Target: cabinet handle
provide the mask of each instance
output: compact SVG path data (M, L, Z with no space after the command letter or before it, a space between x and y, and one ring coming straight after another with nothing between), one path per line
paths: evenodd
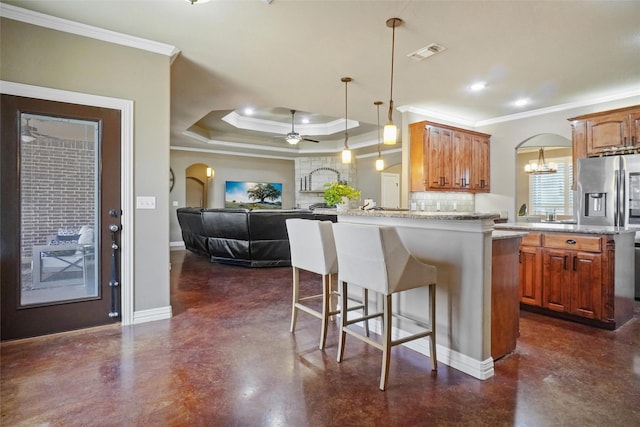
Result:
M564 270L567 270L568 268L567 263L568 257L566 254L564 257Z
M623 145L626 146L627 146L627 139L626 135L623 139Z
M482 179L480 181L480 186L481 188L485 188L485 181L486 180Z
M576 265L577 257L575 256L573 256L573 271L576 271L577 269Z
M576 241L572 239L568 239L567 241L566 239L566 243L570 245L575 245L577 242Z
M522 262L522 251L520 250L518 254L519 263L521 264Z

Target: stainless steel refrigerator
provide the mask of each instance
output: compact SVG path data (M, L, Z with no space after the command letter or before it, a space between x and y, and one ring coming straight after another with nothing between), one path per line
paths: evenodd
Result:
M602 225L637 228L636 237L636 272L635 297L640 299L640 155L625 155L621 156L597 157L578 160L578 183L575 204L577 211L577 221L579 225Z

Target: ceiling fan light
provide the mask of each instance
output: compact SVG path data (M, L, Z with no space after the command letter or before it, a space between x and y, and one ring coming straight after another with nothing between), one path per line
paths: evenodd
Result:
M382 158L378 158L375 163L375 167L376 171L380 171L384 170L384 161Z
M286 138L286 140L289 144L294 145L298 144L301 140L301 138L297 135L288 135Z
M345 148L342 152L342 163L345 164L350 164L352 160L352 156L351 152L352 151L347 148Z
M386 145L395 145L397 142L397 127L391 122L390 122L384 127L383 134L383 144Z

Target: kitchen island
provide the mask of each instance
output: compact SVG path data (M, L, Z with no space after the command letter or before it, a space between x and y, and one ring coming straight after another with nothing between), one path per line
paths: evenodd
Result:
M497 224L495 229L522 231L530 233L522 240L520 251L520 300L522 308L609 329L618 328L633 317L635 272L634 267L634 240L636 230L610 226L601 226L551 223L513 223Z
M436 289L436 340L438 361L480 379L488 379L494 375L491 338L492 320L492 254L494 221L499 214L442 212L391 211L387 210L374 211L350 210L338 215L338 221L356 223L392 226L396 227L401 239L410 252L423 261L436 266L438 270ZM427 320L424 301L427 301L427 289L421 288L401 293L396 300L398 311L404 316ZM428 346L423 339L406 345L428 356ZM503 239L520 239L523 233L497 233ZM511 259L517 263L517 251ZM510 303L517 306L517 300Z

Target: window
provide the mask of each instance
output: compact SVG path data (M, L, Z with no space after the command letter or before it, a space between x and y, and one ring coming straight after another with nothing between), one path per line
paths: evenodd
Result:
M538 175L530 175L530 213L533 215L543 215L548 212L552 211L559 215L573 215L573 198L570 189L571 183L573 178L572 161L570 157L547 159L548 163L553 162L557 164L558 168L557 173Z

